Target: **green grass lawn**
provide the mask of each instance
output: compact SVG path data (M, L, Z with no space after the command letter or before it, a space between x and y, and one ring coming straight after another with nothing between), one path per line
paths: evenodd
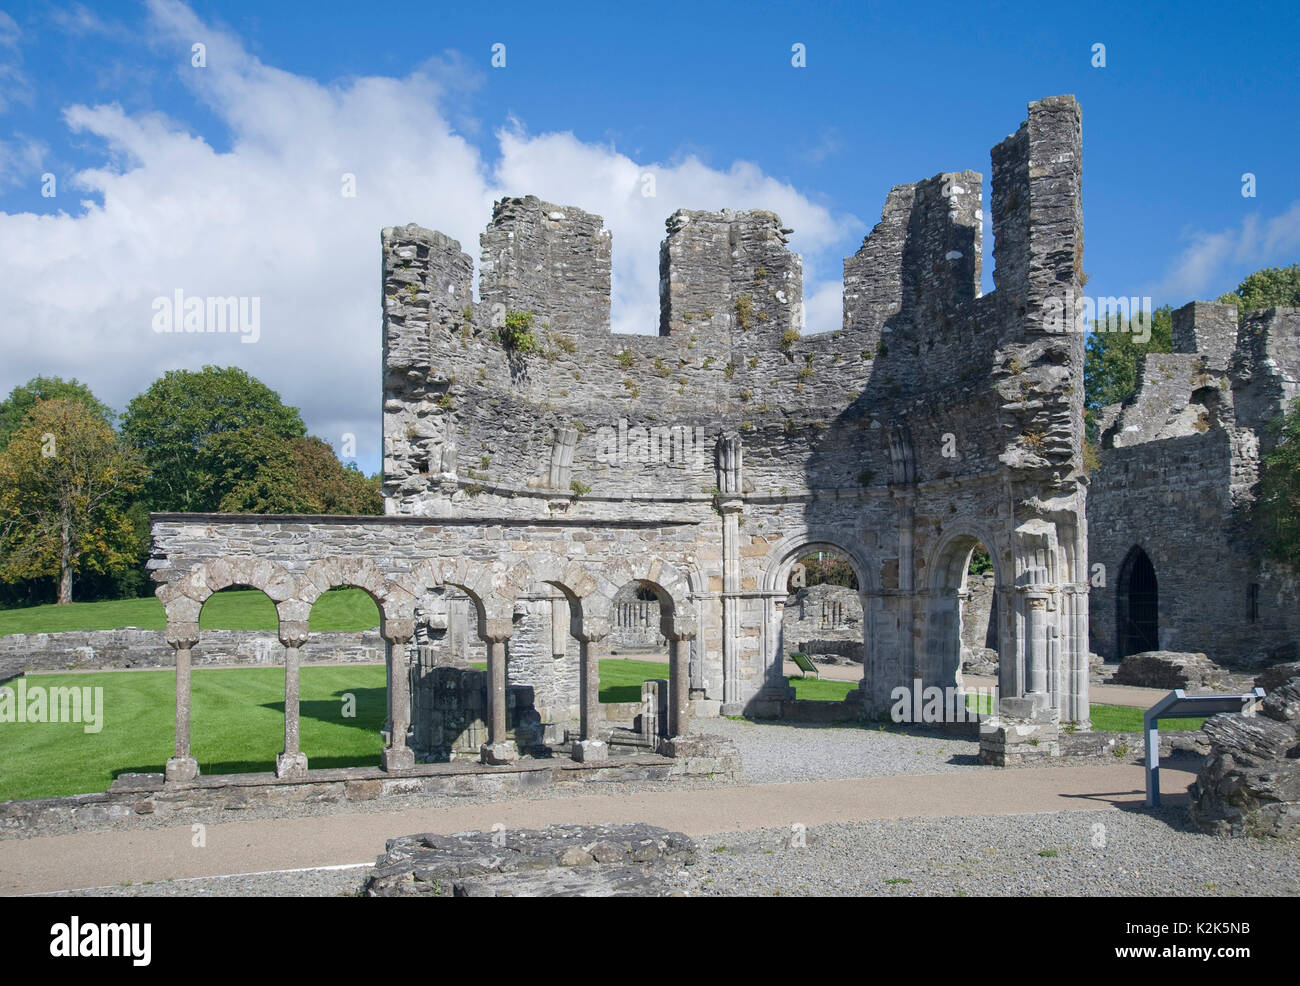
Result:
M160 772L173 747L174 674L171 670L30 676L28 686L103 688L104 727L99 733L86 734L81 724L2 723L0 730L0 800L104 791L119 772ZM283 670L278 668L198 668L193 673L192 750L205 774L270 771L283 744ZM370 665L337 667L306 666L301 671L301 745L313 768L377 765L386 704L384 667ZM667 664L623 659L602 660L600 698L603 703L639 702L642 680L668 677ZM1142 709L1105 705L1091 706L1096 731L1138 732L1141 728ZM795 678L789 679L801 700L841 701L856 685L851 682ZM1163 730L1199 730L1203 718L1162 721ZM343 696L355 696L355 718L343 718Z
M849 693L857 689L858 682L831 680L822 680L791 675L787 680L794 687L797 700L829 701L834 702L843 701Z
M104 725L100 732L87 734L79 723L0 723L0 800L104 791L119 772L160 772L173 748L175 676L172 670L29 676L28 686L103 688ZM192 750L204 774L270 771L283 744L283 670L278 668L197 668L192 673ZM385 669L380 665L336 667L303 667L300 684L301 746L313 768L377 765L382 746L379 732L386 716ZM667 664L609 658L601 662L601 702L639 702L642 680L667 677ZM343 718L343 695L355 695L356 718Z
M136 599L40 606L0 611L0 636L19 633L48 633L79 630L103 630L130 627L161 630L165 628L164 609L155 596ZM231 589L214 594L203 607L199 623L203 629L260 630L274 632L277 628L274 604L259 590ZM361 631L378 626L380 619L377 607L363 589L341 588L324 593L312 609L310 625L313 631Z
M103 791L120 772L160 772L173 747L175 671L156 671L30 676L27 686L103 688L103 729L88 735L80 723L0 723L0 800ZM192 672L192 750L205 774L273 770L275 756L283 747L283 669L198 669ZM303 667L300 680L301 744L314 768L378 764L386 703L384 667L379 666ZM355 695L355 718L342 717L344 693Z
M1140 732L1143 727L1143 709L1139 708L1099 704L1092 704L1090 708L1094 730L1114 732ZM1186 718L1162 719L1158 724L1160 731L1193 731L1201 729L1206 720L1202 718Z
M669 676L669 664L617 658L608 658L600 661L600 678L599 701L606 704L637 702L641 701L641 685L645 680L657 678L667 680Z
M1140 732L1143 727L1143 708L1099 704L1092 704L1090 708L1094 731L1112 732ZM803 679L792 675L788 680L795 688L797 700L841 701L858 685L853 682L830 680ZM1164 731L1194 731L1202 728L1205 718L1162 719L1158 727ZM992 697L987 695L968 695L967 707L987 714L991 711Z

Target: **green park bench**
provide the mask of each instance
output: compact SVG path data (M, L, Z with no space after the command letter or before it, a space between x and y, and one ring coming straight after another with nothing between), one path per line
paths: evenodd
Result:
M802 653L792 653L791 659L801 672L804 679L810 673L814 674L820 681L820 673L808 654Z

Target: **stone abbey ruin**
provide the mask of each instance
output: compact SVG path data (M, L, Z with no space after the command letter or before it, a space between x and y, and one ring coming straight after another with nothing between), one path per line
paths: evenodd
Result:
M1173 353L1148 355L1142 364L1138 390L1126 403L1106 408L1100 419L1100 467L1090 479L1089 564L1104 566L1107 586L1093 589L1091 649L1111 661L1145 651L1205 652L1221 664L1249 669L1300 659L1300 585L1293 570L1259 557L1246 512L1259 479L1260 460L1278 441L1266 428L1300 393L1300 310L1282 308L1249 313L1240 321L1233 305L1194 302L1173 313Z
M861 717L887 718L896 687L962 688L962 603L972 548L986 546L1002 714L1030 723L1089 725L1089 598L1110 627L1135 617L1114 602L1126 551L1139 544L1160 567L1197 539L1232 539L1218 524L1250 471L1239 466L1259 418L1295 388L1295 312L1254 317L1234 352L1225 313L1200 306L1179 314L1179 353L1149 367L1138 402L1108 415L1103 533L1091 548L1115 574L1106 590L1091 589L1083 441L1083 336L1052 315L1082 291L1081 112L1072 96L1030 103L1026 122L991 151L995 291L981 295L982 177L973 171L947 173L890 190L880 221L844 265L843 327L803 336L801 264L777 215L762 211L676 211L660 250L659 335L610 333L611 236L598 215L528 197L499 200L481 242L479 301L473 301L473 261L453 239L412 224L383 230L383 517L154 514L152 567L177 663L177 730L168 781L192 781L200 770L189 749L189 672L203 601L230 585L262 589L276 604L286 669L285 747L276 764L281 778L302 777L308 764L298 745L297 674L312 602L333 586L359 586L378 604L389 669L386 771L471 752L491 766L559 745L581 763L605 759L596 662L613 647L663 646L670 661L641 718L649 748L670 759L704 755L686 739L690 719L721 715L784 716L797 704L782 668L790 569L809 552L829 550L848 560L855 576L862 682L847 704ZM1239 570L1258 585L1259 641L1285 629L1273 581ZM1188 645L1213 638L1216 611L1186 598ZM1175 473L1192 477L1162 499L1138 501L1132 490L1161 488ZM1144 408L1184 402L1173 425ZM1211 501L1197 491L1220 478L1228 485ZM1122 646L1093 622L1093 633L1110 652ZM1190 590L1170 577L1160 595ZM1196 464L1209 449L1219 473ZM464 670L481 653L487 672ZM1279 370L1283 336L1292 362Z

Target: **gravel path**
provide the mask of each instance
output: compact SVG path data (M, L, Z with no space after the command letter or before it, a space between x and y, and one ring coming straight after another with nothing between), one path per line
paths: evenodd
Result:
M358 897L373 865L367 864L342 868L318 869L164 881L95 888L39 896L76 897Z
M780 783L812 780L939 773L978 769L978 741L951 736L913 735L870 727L836 727L796 724L758 724L748 720L722 719L711 720L700 730L732 739L742 754L742 783Z
M949 818L914 818L813 827L805 831L801 847L790 829L770 829L701 838L698 862L680 882L684 893L707 896L1188 896L1300 896L1300 845L1215 838L1186 830L1180 809L1169 809L1150 814L1111 810ZM78 891L65 896L355 896L360 892L371 867L181 880Z
M806 831L806 848L792 848L790 830L770 830L702 838L698 892L706 895L997 896L1187 896L1300 895L1300 845L1213 837L1186 830L1181 809L1168 809L1151 814L1113 810L937 819L906 819L822 826Z

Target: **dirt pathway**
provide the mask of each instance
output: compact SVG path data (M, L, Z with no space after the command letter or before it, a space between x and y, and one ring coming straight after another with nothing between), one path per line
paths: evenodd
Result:
M386 838L422 831L451 833L502 824L509 828L535 828L549 824L641 821L697 836L723 832L889 818L988 815L1094 809L1142 803L1144 776L1140 765L1105 765L1038 768L660 791L616 795L602 794L495 803L224 822L206 825L204 848L195 848L190 825L141 830L74 833L29 839L0 841L0 894L33 893L193 877L369 863L382 852ZM1194 777L1190 772L1166 768L1162 782L1167 802L1176 802Z

